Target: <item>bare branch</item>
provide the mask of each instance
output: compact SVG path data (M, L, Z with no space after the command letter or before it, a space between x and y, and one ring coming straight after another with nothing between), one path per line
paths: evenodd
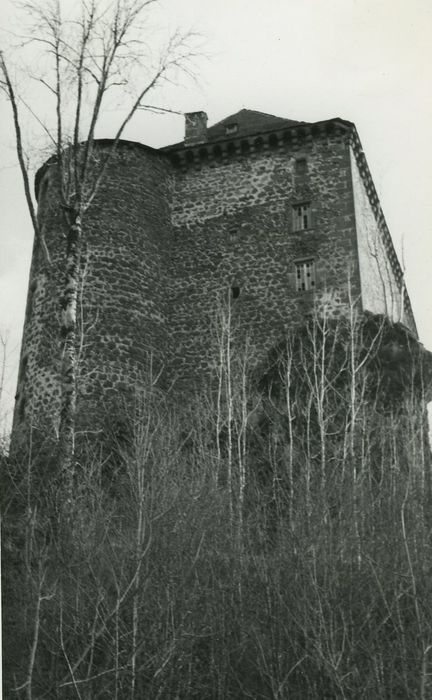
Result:
M157 114L166 113L170 113L180 115L184 115L184 112L181 112L176 110L165 108L154 106L155 105L140 104L137 109L144 110L156 113Z
M84 73L83 69L86 50L94 23L96 9L94 0L92 0L88 10L83 2L82 11L82 33L79 56L78 64L76 68L77 82L77 90L73 141L74 149L74 166L75 192L79 192L79 165L78 161L79 149L79 139L83 93L83 83Z
M34 111L30 105L21 97L19 98L22 103L30 113L40 125L47 135L52 143L56 146L56 141L49 130L43 122Z
M50 263L50 259L43 235L39 226L36 213L31 194L28 170L25 162L20 123L17 102L15 94L10 78L5 60L2 52L0 52L0 68L3 74L5 85L3 86L10 101L12 109L16 140L17 155L23 180L26 201L30 215L36 240L40 243L47 262Z
M151 80L142 90L131 107L117 131L111 148L104 160L84 206L84 211L88 208L92 202L99 188L117 145L126 127L138 109L144 108L141 104L145 96L166 77L168 72L175 67L186 71L186 61L195 55L193 52L187 50L187 39L191 36L190 33L184 35L177 33L171 37L165 50L161 56L158 69Z
M56 93L55 89L44 80L44 79L40 77L38 78L34 78L37 80L47 88L51 93L55 95Z

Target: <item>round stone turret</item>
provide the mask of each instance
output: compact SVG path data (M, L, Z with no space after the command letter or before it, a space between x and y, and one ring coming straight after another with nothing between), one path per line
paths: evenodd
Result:
M166 273L168 241L170 236L169 191L170 165L166 158L153 149L130 142L120 142L112 158L98 195L83 218L83 241L78 309L78 358L77 377L78 423L93 431L99 428L97 417L114 411L125 412L130 408L132 398L151 367L156 375L163 369L170 345L166 309ZM34 250L30 279L15 416L14 433L20 425L49 426L55 433L59 420L59 371L61 359L59 332L60 303L64 274L66 221L56 196L55 179L56 162L48 162L37 177L39 216L52 262L49 266L36 245ZM100 157L112 146L112 142L99 141L96 150Z

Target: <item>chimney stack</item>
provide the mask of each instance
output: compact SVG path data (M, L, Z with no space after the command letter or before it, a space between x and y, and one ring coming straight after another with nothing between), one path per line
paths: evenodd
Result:
M208 118L206 113L202 111L185 113L185 140L184 138L185 145L193 145L203 143L207 140L207 120Z

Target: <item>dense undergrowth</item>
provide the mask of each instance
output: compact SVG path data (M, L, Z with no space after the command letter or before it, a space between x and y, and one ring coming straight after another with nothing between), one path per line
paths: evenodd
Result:
M423 370L408 343L409 363L402 343L383 322L370 327L356 323L331 325L317 319L281 346L259 377L248 369L247 348L223 331L214 392L193 398L179 412L150 385L140 395L135 416L121 441L108 433L102 449L80 448L73 475L58 475L55 462L35 446L27 459L3 458L3 600L5 697L106 699L139 698L178 700L373 698L427 699L432 691L432 507L430 460L424 411Z

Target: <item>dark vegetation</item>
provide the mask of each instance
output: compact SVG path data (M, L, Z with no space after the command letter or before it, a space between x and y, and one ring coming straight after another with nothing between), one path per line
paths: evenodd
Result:
M428 356L403 329L373 317L334 323L316 317L274 351L266 366L249 370L247 347L227 324L221 335L215 392L191 399L180 413L150 383L142 392L134 421L121 443L107 432L102 450L83 445L67 481L36 444L26 458L3 457L3 598L5 698L142 698L172 700L387 698L430 698L432 662L432 506L430 458L425 411Z

